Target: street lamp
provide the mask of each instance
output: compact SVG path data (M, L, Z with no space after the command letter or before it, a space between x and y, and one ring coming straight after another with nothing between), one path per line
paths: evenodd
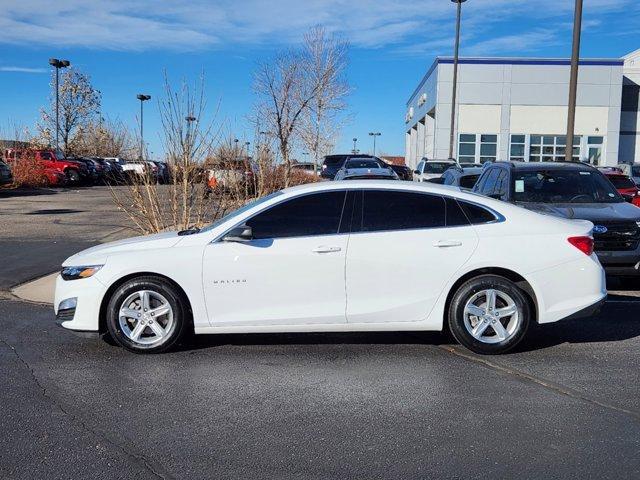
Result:
M454 140L455 110L456 106L457 86L458 61L459 49L461 14L461 10L462 4L467 0L451 0L452 2L457 4L456 31L454 54L453 79L453 85L451 110L450 127L449 159L453 159Z
M142 160L143 158L144 145L143 136L143 105L144 101L147 101L151 99L151 95L139 94L135 97L140 101L140 148L139 159Z
M353 140L353 148L352 153L355 154L357 153L357 149L356 146L357 142L357 138L354 137Z
M59 148L59 70L70 66L70 61L66 60L61 60L54 58L50 58L48 63L56 69L55 87L56 93L56 155Z
M373 138L373 156L375 156L376 152L376 137L380 136L382 134L379 132L369 132L369 136L372 136Z
M570 78L568 106L567 132L566 136L565 157L565 161L573 161L573 145L575 121L575 117L577 90L580 48L582 12L583 6L583 0L575 0L575 6L572 51Z

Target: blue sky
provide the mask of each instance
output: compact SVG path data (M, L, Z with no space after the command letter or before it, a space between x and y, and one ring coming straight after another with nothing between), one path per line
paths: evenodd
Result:
M350 119L335 150L350 150L353 136L359 138L359 147L365 150L372 146L367 131L380 131L379 150L389 154L404 154L404 104L436 55L452 55L456 6L448 0L401 1L397 0L199 0L181 1L153 0L0 0L0 136L6 136L11 124L33 126L49 94L49 72L47 62L50 57L66 58L91 77L94 85L102 92L104 115L135 127L138 108L136 93L148 93L154 97L145 109L145 137L156 157L161 154L157 100L162 93L163 70L174 83L184 79L193 82L204 71L210 113L217 109L217 120L225 123L225 130L240 138L248 134L246 117L254 100L251 77L257 62L268 58L274 51L296 44L308 28L318 24L348 40L351 45L347 76L353 90L348 100ZM574 0L468 0L463 7L461 56L534 56L565 57L570 55ZM582 57L618 57L640 48L640 3L635 0L584 0Z

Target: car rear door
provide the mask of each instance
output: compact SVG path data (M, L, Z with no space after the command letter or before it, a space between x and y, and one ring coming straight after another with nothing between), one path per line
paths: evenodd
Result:
M349 232L342 232L341 223L346 194L344 190L317 192L288 199L257 214L244 223L252 229L254 239L241 243L218 241L206 246L203 261L203 286L210 323L214 326L337 324L346 322L345 310L346 300L344 268Z
M426 193L382 189L378 190L366 190L355 193L352 229L346 261L347 321L353 323L417 322L425 320L428 316L448 281L470 258L478 243L477 236L455 199Z

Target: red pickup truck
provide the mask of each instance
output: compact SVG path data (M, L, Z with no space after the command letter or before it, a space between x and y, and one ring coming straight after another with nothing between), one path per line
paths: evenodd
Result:
M88 177L88 170L85 164L64 159L58 159L55 152L50 149L11 149L4 150L4 158L7 163L15 165L22 161L29 159L35 159L38 164L42 166L42 170L52 173L54 171L63 175L67 183L72 184L80 183ZM51 175L45 174L48 178Z

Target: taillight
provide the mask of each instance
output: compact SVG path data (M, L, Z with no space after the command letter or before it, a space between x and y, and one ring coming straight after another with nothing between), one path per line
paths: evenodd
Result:
M594 241L592 237L588 236L577 236L575 237L568 237L568 242L581 251L585 254L589 256L593 253L594 249Z

